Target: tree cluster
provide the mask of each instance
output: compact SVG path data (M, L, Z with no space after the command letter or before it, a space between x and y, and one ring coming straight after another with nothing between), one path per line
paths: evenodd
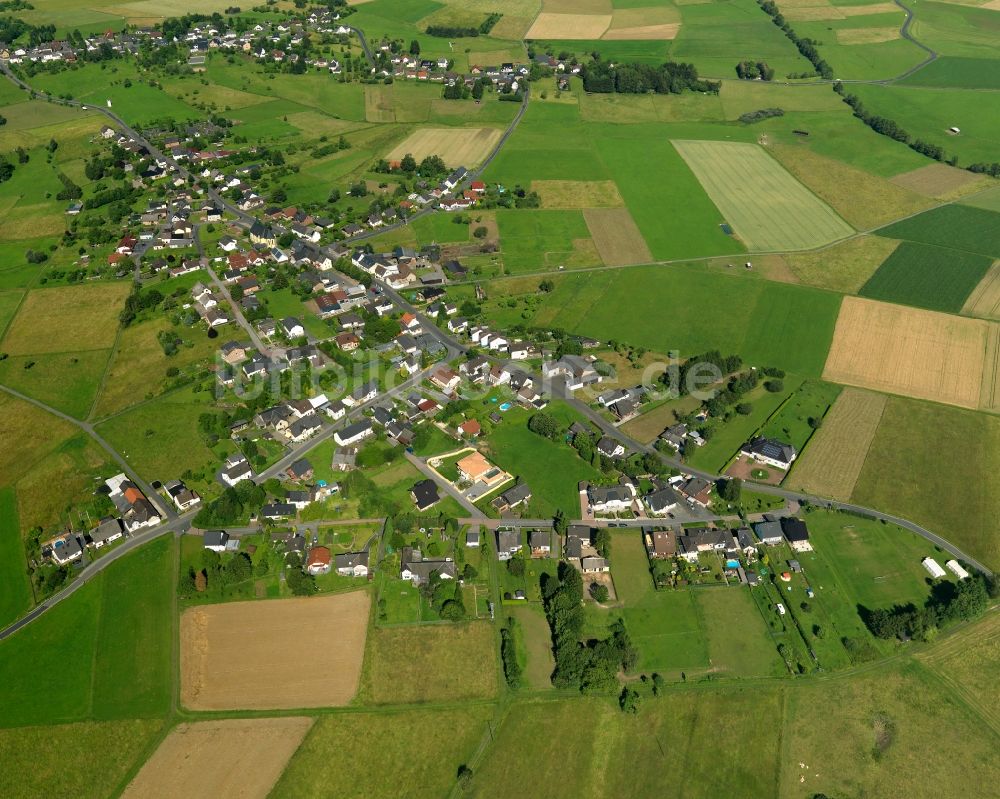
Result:
M765 61L753 61L745 60L738 63L735 69L739 79L744 80L757 80L770 81L774 79L775 71Z
M552 676L553 685L560 688L576 688L584 692L609 690L616 685L618 670L631 671L637 662L637 654L622 620L618 620L609 627L610 636L604 639L581 642L585 623L582 577L576 569L564 561L559 567L557 576L544 574L541 588L546 614L552 634L555 669Z
M638 94L652 92L663 94L679 94L687 90L701 92L718 93L721 83L699 79L696 67L692 64L671 62L656 66L639 63L624 63L614 64L596 59L582 67L581 74L585 91L599 93L616 93Z
M779 108L767 108L745 113L739 116L739 121L745 124L750 124L770 118L779 117L784 115L783 109Z
M501 629L501 657L505 678L509 687L513 689L519 688L521 684L521 668L517 659L516 647L514 633L516 621L513 617L509 617L506 626Z
M927 639L935 634L937 630L955 622L972 620L982 615L988 607L990 597L987 583L981 575L976 574L957 583L941 582L935 585L929 598L923 607L918 607L913 604L898 605L888 609L863 610L862 616L873 635L883 639L908 638Z
M427 27L426 33L431 36L443 38L466 38L487 35L502 17L502 13L494 12L487 16L479 26L433 25Z

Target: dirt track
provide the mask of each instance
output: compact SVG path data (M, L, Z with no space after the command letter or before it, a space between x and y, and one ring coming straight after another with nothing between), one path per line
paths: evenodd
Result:
M370 600L368 591L358 591L332 596L220 604L187 609L181 619L181 701L187 707L196 710L270 709L337 706L347 704L356 693L363 659Z

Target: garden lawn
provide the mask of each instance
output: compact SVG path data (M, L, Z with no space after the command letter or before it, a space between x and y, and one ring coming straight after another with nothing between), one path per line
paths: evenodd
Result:
M562 440L550 441L529 430L526 424L530 414L518 407L505 413L502 423L495 428L489 439L490 459L505 470L529 485L532 490L532 509L541 519L550 516L559 508L572 518L579 514L578 481L599 479L602 475L588 463L579 458L574 450ZM555 401L543 412L556 417L566 427L577 418L567 407Z
M861 296L933 310L956 313L961 310L966 300L989 270L993 262L992 257L932 245L904 241L881 265L859 292Z
M762 427L761 435L792 444L799 453L803 450L817 427L841 391L840 386L820 381L810 380L805 382L801 386Z

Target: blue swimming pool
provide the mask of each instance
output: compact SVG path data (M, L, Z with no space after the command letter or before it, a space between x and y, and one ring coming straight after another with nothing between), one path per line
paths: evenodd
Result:
M501 411L505 411L509 410L512 406L513 405L509 402L505 402L499 405L499 410Z
M739 561L730 559L725 563L727 569L736 569L740 566Z

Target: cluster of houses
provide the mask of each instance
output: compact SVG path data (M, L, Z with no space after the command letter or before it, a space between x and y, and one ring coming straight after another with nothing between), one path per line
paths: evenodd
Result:
M671 515L680 509L693 510L708 508L712 500L713 482L703 478L682 474L665 479L653 478L651 489L641 495L636 481L624 476L615 485L594 485L587 482L580 482L579 489L590 512L596 515L612 515L631 512L641 516L659 517ZM615 447L613 453L624 452L624 447L612 439L606 439Z
M369 553L367 549L359 551L339 553L332 553L328 547L316 544L308 548L305 536L294 532L282 531L269 534L273 546L280 547L286 557L294 553L301 557L304 570L314 576L327 574L335 571L338 575L348 577L369 577ZM203 533L203 548L220 553L238 551L241 542L222 530L210 530Z
M99 549L145 528L156 527L162 520L161 512L127 476L122 473L106 480L102 489L115 507L117 515L102 518L97 526L85 533L64 532L42 543L41 548L42 556L60 567L82 560L85 548ZM165 484L164 489L179 511L189 510L201 501L197 493L189 489L180 480Z

